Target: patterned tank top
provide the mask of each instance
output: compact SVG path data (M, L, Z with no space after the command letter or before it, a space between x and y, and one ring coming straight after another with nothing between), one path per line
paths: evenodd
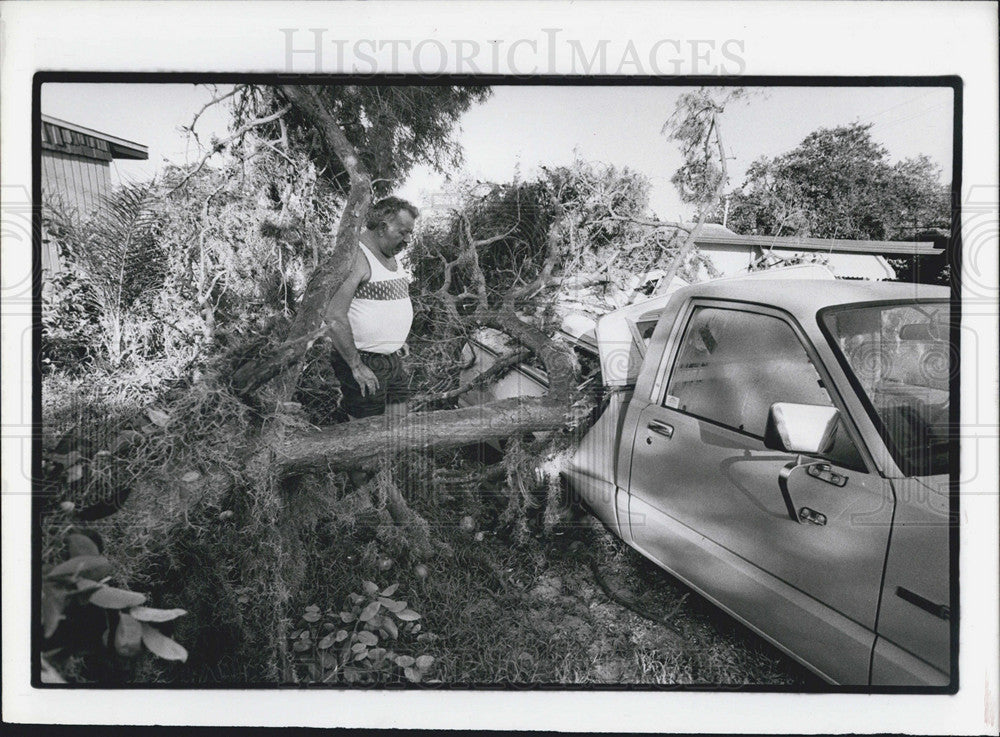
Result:
M348 315L357 350L375 353L389 354L399 350L407 339L412 324L413 312L408 288L411 277L397 264L396 270L390 270L363 244L359 242L359 246L368 261L371 273L369 280L357 289L349 309Z

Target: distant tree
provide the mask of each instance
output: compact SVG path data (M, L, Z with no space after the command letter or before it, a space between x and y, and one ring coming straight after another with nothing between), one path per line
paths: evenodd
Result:
M950 226L950 202L948 185L941 182L941 169L924 155L891 164L887 149L871 137L872 124L855 123L844 126L820 129L809 134L795 149L772 158L760 158L749 167L744 185L730 195L727 226L739 233L748 235L805 236L869 240L917 240L936 228L947 232ZM947 267L944 262L918 266L912 258L891 259L901 279L919 278L929 281L947 281Z
M793 150L775 157L757 159L749 169L744 184L730 196L728 226L742 234L792 235L853 239L898 240L912 238L920 231L948 226L950 215L947 185L941 183L941 171L927 156L920 156L891 164L887 150L871 137L872 124L854 123L830 129L823 128L811 133Z

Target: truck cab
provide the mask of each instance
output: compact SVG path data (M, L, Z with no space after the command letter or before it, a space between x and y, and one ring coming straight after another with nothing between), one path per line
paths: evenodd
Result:
M627 543L831 683L848 685L949 687L952 683L951 635L954 600L949 578L952 529L949 500L949 291L917 285L810 278L771 278L765 273L756 278L724 279L685 287L601 320L626 324L629 334L596 328L608 388L605 407L563 473L568 486L613 531Z

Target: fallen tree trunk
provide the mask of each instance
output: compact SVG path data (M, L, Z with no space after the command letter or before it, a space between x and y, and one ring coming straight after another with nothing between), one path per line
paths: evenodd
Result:
M409 415L397 425L388 428L383 417L362 419L287 438L275 447L275 460L288 473L314 468L339 469L376 467L381 458L408 451L455 448L488 440L496 440L535 431L549 431L565 428L568 422L566 404L539 397L506 399L474 407Z
M465 220L464 247L456 260L446 266L447 275L443 298L457 316L456 297L446 293L452 268L467 268L470 283L474 286L477 308L469 323L490 326L505 332L542 361L549 378L549 390L545 397L509 399L468 409L444 410L412 415L390 428L383 416L355 421L277 440L271 449L280 468L287 473L311 467L339 469L376 467L379 460L400 452L436 448L449 448L536 431L555 430L567 424L573 389L576 364L572 349L514 314L519 300L535 294L548 280L558 256L558 236L550 232L545 266L533 282L513 291L498 310L488 304L485 278L478 263L478 250L505 236L475 241ZM350 176L351 186L334 245L311 275L287 336L275 350L235 370L231 383L238 393L248 394L275 378L280 382L279 398L292 393L301 359L313 341L325 335L330 299L345 278L354 255L364 217L371 200L371 177L330 109L322 87L289 85L281 87L281 95L310 122L328 147L340 159Z

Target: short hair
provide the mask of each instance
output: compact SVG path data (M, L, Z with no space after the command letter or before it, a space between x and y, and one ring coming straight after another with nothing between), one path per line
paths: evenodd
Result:
M379 224L402 211L407 211L415 220L419 215L419 210L409 202L401 198L391 196L382 199L372 205L369 209L366 219L366 226L369 230L373 230L379 226Z

